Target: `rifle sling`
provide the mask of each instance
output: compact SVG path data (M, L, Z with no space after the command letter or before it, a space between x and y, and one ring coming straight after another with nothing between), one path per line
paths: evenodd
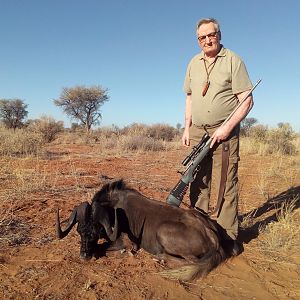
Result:
M211 217L218 217L224 201L224 196L227 178L227 175L229 163L229 142L227 141L222 143L222 156L221 175L220 184L218 196L216 205L212 213L211 212Z

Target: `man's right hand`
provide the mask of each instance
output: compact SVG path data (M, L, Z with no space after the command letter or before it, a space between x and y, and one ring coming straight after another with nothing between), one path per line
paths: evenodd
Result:
M182 145L187 147L190 146L189 131L190 130L184 130L184 132L182 138Z

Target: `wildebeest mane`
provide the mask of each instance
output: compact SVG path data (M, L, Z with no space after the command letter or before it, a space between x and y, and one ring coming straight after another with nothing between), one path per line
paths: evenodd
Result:
M99 191L95 193L94 197L92 198L92 202L97 201L100 205L107 204L108 204L108 200L106 196L112 194L112 192L122 190L128 189L127 185L125 183L122 179L118 180L114 180L116 181L106 183Z

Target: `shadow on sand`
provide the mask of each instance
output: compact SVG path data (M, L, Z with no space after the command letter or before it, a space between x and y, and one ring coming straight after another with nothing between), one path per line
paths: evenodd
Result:
M293 187L283 192L272 198L267 200L263 205L240 216L239 215L240 222L241 222L250 216L254 221L259 218L260 220L256 222L248 228L242 229L239 234L239 238L240 242L244 243L248 243L253 239L257 238L259 234L259 229L263 226L265 226L271 222L275 222L278 221L278 215L277 213L279 208L283 205L287 205L294 201L295 201L294 205L294 210L300 208L300 186L296 186L298 187ZM266 214L267 215L264 219L262 216Z

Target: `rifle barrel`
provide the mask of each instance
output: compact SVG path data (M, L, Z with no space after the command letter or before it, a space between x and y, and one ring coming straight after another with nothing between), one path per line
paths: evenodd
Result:
M254 90L262 80L260 78L252 88L244 97L230 114L224 121L221 125L222 126L228 122L229 120L237 110L245 101L252 93Z

